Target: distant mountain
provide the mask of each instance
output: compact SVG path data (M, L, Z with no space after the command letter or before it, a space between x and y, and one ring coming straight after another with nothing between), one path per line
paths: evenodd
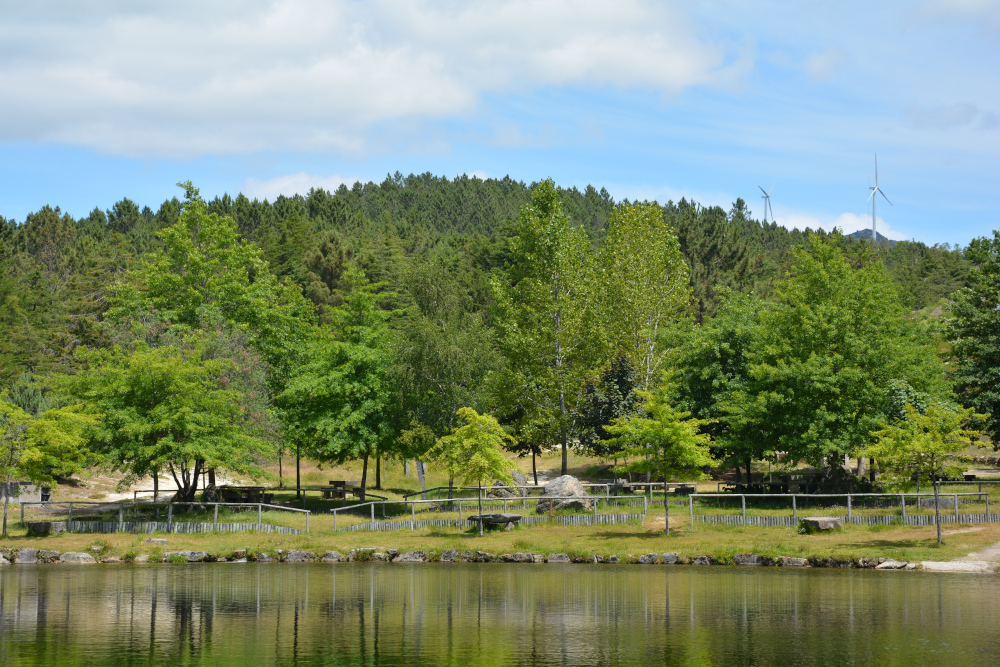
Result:
M848 235L850 237L862 240L872 240L872 229L863 229ZM895 245L896 241L889 239L878 233L877 238L879 244L888 244L890 248Z

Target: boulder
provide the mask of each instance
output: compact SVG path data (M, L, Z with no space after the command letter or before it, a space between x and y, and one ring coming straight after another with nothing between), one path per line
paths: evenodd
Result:
M805 517L799 520L799 532L805 534L842 529L842 523L840 519L836 517Z
M208 555L205 551L185 550L184 551L168 552L163 555L165 560L169 561L174 558L181 557L188 563L205 561Z
M145 543L153 545L158 545L160 546L168 544L168 540L164 538L149 538L145 540Z
M554 511L565 509L590 510L592 506L592 500L578 479L569 475L564 475L547 482L543 487L543 492L536 508L536 513L543 514L549 512L550 508Z
M147 563L151 560L149 554L142 553L135 556L132 563L141 564Z
M440 561L444 563L450 563L459 562L460 558L460 553L456 550L447 549L443 551L441 555Z
M524 517L518 514L493 513L489 514L475 515L468 517L468 521L473 524L478 524L481 520L484 528L497 528L502 527L509 530Z
M675 552L669 552L661 554L661 562L664 564L679 564L680 555Z
M27 522L27 534L30 536L44 537L53 534L58 534L66 531L66 521L55 522L47 521Z
M547 561L544 556L540 554L531 554L531 562L536 563L543 563Z
M19 548L15 554L14 563L19 564L34 564L38 562L37 555L37 549L24 547L26 548Z
M342 555L336 551L326 551L323 556L323 562L341 562L346 561L346 557Z
M387 549L385 552L389 560L395 559L400 553L398 549Z
M807 559L804 558L783 556L778 559L781 565L785 567L809 567L809 563Z
M548 555L547 563L569 563L571 562L570 558L567 554L563 553L554 553Z
M102 558L100 562L104 564L118 564L122 562L120 558L115 556L111 556L103 559Z
M411 551L402 553L392 562L399 563L421 563L428 562L428 557L425 551Z
M702 555L694 558L692 562L693 565L711 565L714 563L714 559L710 556L706 555Z
M59 559L59 563L70 564L92 564L97 562L95 558L90 554L81 552L67 552L62 554Z
M481 551L477 551L474 558L474 562L493 562L496 560L496 556L488 552Z
M11 563L10 562L4 555L0 554L0 565L8 565Z
M273 557L267 553L262 552L257 554L256 558L257 562L262 563L270 563L274 561Z
M640 555L637 560L638 564L657 564L657 554L653 553L648 554Z
M514 563L533 563L533 559L531 553L520 552L516 552L512 554L504 554L500 557L503 562Z
M741 566L759 566L763 564L760 556L753 554L737 554L734 558L734 564Z
M521 487L526 486L528 482L527 476L519 470L515 469L511 471L511 475L514 483L516 486Z
M616 555L610 555L606 560L605 562L609 564L616 564L620 562L618 556Z
M948 509L953 511L956 507L956 501L961 506L961 499L957 499L955 496L941 495L938 498L938 509L943 510ZM935 497L922 498L918 501L922 509L929 509L933 510L935 507Z
M60 552L53 550L39 550L37 553L38 560L42 562L49 563L58 561L60 556Z
M312 552L301 550L289 550L284 557L284 562L311 562L316 558Z
M512 498L519 497L519 491L506 485L499 481L495 481L490 489L484 494L488 497L495 498Z
M876 570L895 570L904 569L908 563L904 561L892 559L887 559L875 567Z
M596 564L602 563L604 562L604 558L600 555L595 554L591 556L591 563Z

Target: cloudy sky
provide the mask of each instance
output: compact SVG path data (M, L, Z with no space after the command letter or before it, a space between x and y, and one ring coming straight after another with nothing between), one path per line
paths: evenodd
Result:
M856 229L870 225L869 191L878 154L879 182L892 204L878 203L879 231L891 237L963 244L1000 226L1000 0L849 2L676 2L561 0L420 1L256 0L147 2L121 0L0 2L0 215L17 219L47 203L79 216L126 196L152 207L178 193L175 182L190 179L207 195L241 192L261 198L412 172L537 180L551 176L561 185L606 187L617 199L693 199L727 207L741 196L758 216L764 214L758 186L771 189L775 219L786 226Z

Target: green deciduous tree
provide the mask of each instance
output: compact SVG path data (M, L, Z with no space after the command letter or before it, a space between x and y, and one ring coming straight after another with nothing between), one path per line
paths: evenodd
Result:
M229 359L205 359L203 341L196 339L182 346L166 345L152 349L141 342L132 351L117 347L80 353L84 367L78 374L62 378L58 384L77 401L75 410L92 416L95 423L84 431L84 436L107 467L125 474L123 483L168 471L176 481L180 501L193 501L199 475L204 470L217 468L252 477L265 476L259 464L269 448L266 442L254 435L254 428L247 416L240 392L227 388L228 378L238 370Z
M965 254L974 266L969 277L970 286L955 293L949 330L953 351L958 359L958 369L953 376L958 394L964 404L985 415L985 431L990 435L995 447L1000 447L1000 231L993 231L993 239L985 237L972 240Z
M345 297L342 304L330 311L331 327L320 331L306 349L305 362L289 380L278 401L287 417L288 437L301 438L307 452L319 461L341 462L353 459L364 460L360 499L364 502L369 458L390 453L394 438L393 424L389 411L392 405L392 390L390 374L393 365L387 320L395 313L380 309L379 304L385 297L377 292L381 285L368 283L361 272L353 271L348 275L353 288Z
M18 407L8 402L5 396L0 396L0 477L4 482L2 498L3 512L2 534L5 538L7 534L8 490L11 482L15 475L21 472L22 457L27 446L27 430L31 417Z
M833 240L816 239L808 250L797 250L790 275L779 287L775 305L761 310L759 343L750 351L748 377L743 386L730 393L724 406L727 438L759 443L767 452L787 452L792 460L805 460L817 465L824 456L858 452L891 409L891 382L902 379L917 391L934 392L942 376L942 367L925 337L908 321L899 294L884 271L882 263L873 259L857 269L851 267Z
M429 454L430 459L441 463L452 477L460 477L465 484L474 484L478 487L479 513L482 516L482 486L495 479L511 484L510 463L503 453L503 447L514 440L491 415L481 415L471 408L465 407L458 410L457 416L460 423L450 434L439 439ZM483 533L483 522L479 521L479 533Z
M693 480L704 477L702 468L716 464L709 451L711 437L701 431L707 422L691 417L690 413L676 410L670 403L670 391L668 386L661 386L654 392L643 392L646 400L643 406L644 416L637 415L617 420L606 429L613 437L613 442L634 459L628 466L631 471L663 475L664 482L668 482L671 476L683 476ZM668 495L664 487L665 531L669 536L669 522Z
M586 230L572 226L563 211L559 196L551 179L539 184L532 193L531 203L523 207L519 218L513 227L510 242L511 261L504 275L493 280L492 291L495 301L494 321L498 330L500 345L512 369L506 385L512 393L524 398L523 405L532 416L532 421L549 431L562 448L562 473L566 474L572 404L594 352L592 324L593 268Z
M685 314L691 299L688 271L676 234L665 222L662 210L657 204L638 203L617 205L609 218L606 240L600 254L600 308L601 332L609 344L613 355L626 355L639 374L639 387L649 389L661 366L665 352L663 341L667 327Z
M862 450L864 455L876 458L884 478L908 488L914 481L935 481L943 477L960 474L965 469L957 455L970 446L980 437L981 432L963 427L971 418L978 417L973 410L936 403L929 405L923 414L911 405L905 406L905 418L884 422L878 430L872 432L875 442ZM938 543L942 542L939 517L939 485L934 483Z

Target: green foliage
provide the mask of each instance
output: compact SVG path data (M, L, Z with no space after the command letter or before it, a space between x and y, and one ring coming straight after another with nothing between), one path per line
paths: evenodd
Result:
M22 460L27 444L26 432L31 417L18 407L8 402L3 394L0 398L0 481L4 482L4 492L0 500L3 506L2 536L7 537L7 513L8 509L7 486L15 476L19 476L23 473Z
M84 366L78 374L61 378L60 387L77 401L73 411L91 416L95 423L86 428L83 435L109 468L125 473L125 482L164 472L171 472L183 500L192 500L200 471L210 468L216 468L254 477L265 475L259 466L261 456L268 450L267 443L254 435L245 424L240 393L226 387L228 376L236 369L229 359L205 359L203 340L193 339L183 346L167 345L151 349L141 342L131 351L118 347L80 352Z
M973 240L966 254L974 266L969 275L970 286L956 292L949 329L953 352L958 359L958 368L954 376L959 397L964 404L984 415L984 429L991 437L995 447L1000 447L1000 231L993 231L993 238L984 237Z
M609 442L612 438L606 427L619 419L630 417L638 411L643 400L637 392L637 374L627 356L615 358L602 374L599 382L587 381L583 386L582 395L576 410L577 430L579 434L581 447L587 452L607 459L618 456L620 449Z
M463 407L458 410L457 418L460 424L450 434L440 438L429 453L430 460L440 463L448 472L450 477L460 479L463 484L482 486L496 479L511 484L510 463L503 454L503 447L514 440L491 415L481 415L471 408Z

